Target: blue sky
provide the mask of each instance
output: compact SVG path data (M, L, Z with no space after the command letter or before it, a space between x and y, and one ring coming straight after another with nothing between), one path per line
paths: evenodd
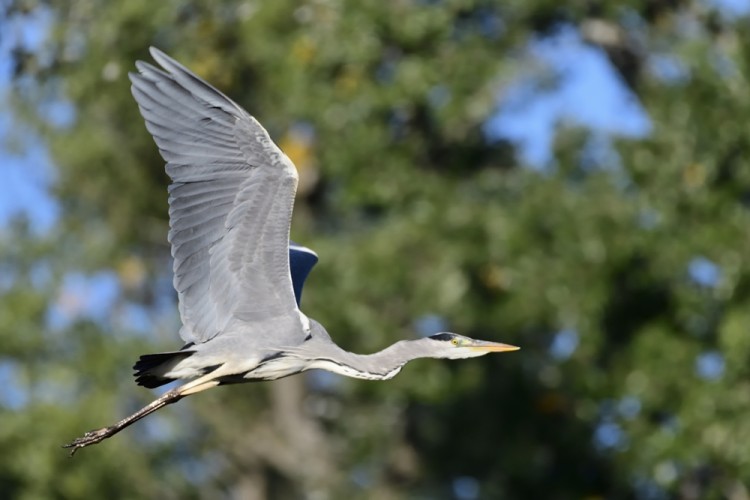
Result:
M2 169L3 181L0 185L0 227L6 225L12 216L22 213L28 217L34 230L39 233L49 230L55 223L59 215L59 208L53 197L49 193L49 189L54 181L55 173L51 160L43 144L31 131L21 129L8 110L8 94L12 68L9 51L14 43L19 42L28 50L38 50L42 44L51 19L48 9L40 9L32 15L21 18L17 16L4 20L3 33L0 37L0 165Z
M554 165L552 150L557 128L561 124L586 128L593 132L592 137L606 148L610 138L617 136L636 139L646 137L651 132L651 124L646 112L621 78L602 50L585 43L576 29L568 26L560 28L554 36L532 40L523 56L531 70L502 90L497 102L497 112L485 123L485 134L490 140L501 139L510 140L516 145L520 161L532 168L543 169ZM545 87L540 82L552 81L557 84Z

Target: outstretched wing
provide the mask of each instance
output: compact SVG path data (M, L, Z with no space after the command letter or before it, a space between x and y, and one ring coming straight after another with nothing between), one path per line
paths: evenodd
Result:
M289 250L289 230L298 178L294 165L273 142L260 124L232 100L158 49L151 48L151 55L164 71L141 61L135 63L139 73L130 75L133 93L147 126L167 164L166 171L172 180L169 190L170 240L174 262L174 285L177 291L182 322L181 337L188 342L205 342L225 330L230 322L255 320L288 314L297 308L290 275Z

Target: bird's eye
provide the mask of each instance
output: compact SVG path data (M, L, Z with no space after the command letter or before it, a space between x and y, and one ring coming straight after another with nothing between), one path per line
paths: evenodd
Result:
M452 345L457 346L459 345L459 340L457 338L453 338L451 341Z

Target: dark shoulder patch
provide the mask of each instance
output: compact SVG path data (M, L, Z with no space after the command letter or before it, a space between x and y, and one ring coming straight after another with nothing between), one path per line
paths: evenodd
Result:
M440 341L448 341L452 340L455 336L454 334L448 333L438 333L440 334L431 335L429 338Z

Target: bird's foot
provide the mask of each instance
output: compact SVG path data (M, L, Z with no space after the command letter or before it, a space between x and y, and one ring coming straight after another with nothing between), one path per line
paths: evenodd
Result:
M68 444L63 445L63 448L72 448L70 454L72 458L78 449L91 445L96 444L116 433L116 427L114 426L97 429L87 432L81 437L78 438Z

